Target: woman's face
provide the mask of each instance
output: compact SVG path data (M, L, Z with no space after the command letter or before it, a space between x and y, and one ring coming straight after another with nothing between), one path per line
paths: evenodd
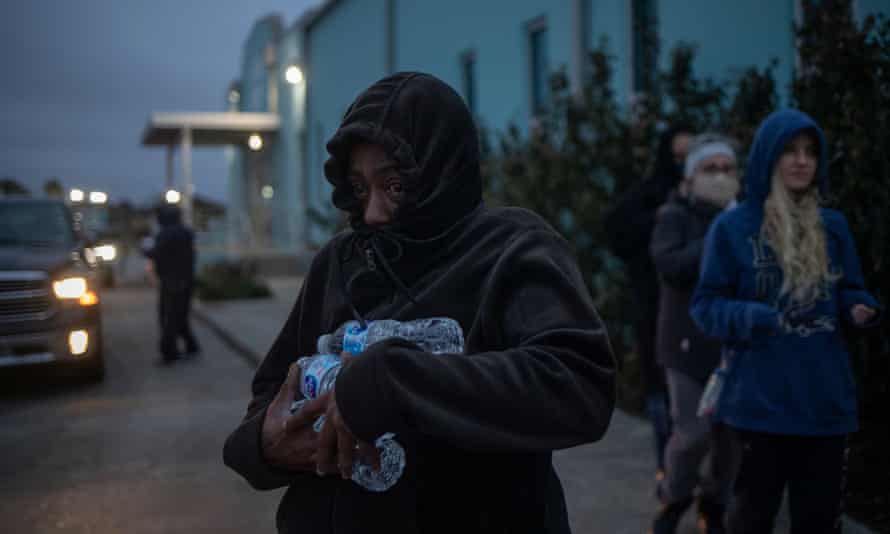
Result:
M350 154L349 180L355 197L361 201L363 209L363 218L366 225L373 226L379 226L391 223L402 196L402 182L395 163L380 146L367 143L361 143L354 146Z
M794 137L785 147L776 164L776 168L786 189L793 193L803 193L813 184L818 163L818 146L812 135L807 133L801 133Z

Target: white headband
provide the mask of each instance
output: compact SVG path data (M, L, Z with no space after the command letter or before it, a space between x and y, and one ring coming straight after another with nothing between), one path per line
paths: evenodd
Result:
M685 160L684 175L686 177L692 176L701 162L706 159L716 155L725 155L731 158L735 163L736 159L736 155L734 151L727 142L720 141L709 142L693 149L687 156Z

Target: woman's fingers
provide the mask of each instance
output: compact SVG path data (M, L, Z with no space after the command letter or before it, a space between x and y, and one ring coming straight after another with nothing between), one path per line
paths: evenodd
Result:
M348 430L343 425L337 425L337 462L341 477L345 480L351 479L356 442L354 438Z

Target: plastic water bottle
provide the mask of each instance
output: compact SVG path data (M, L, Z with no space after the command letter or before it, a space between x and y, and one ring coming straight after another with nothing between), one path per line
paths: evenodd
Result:
M390 320L371 321L364 330L358 321L350 321L342 325L333 333L320 336L317 343L318 354L298 360L300 371L300 390L305 398L294 402L291 407L291 412L296 413L308 399L314 399L330 390L333 386L342 364L339 354L345 351L358 356L368 345L390 338L403 338L416 344L422 349L436 354L447 353L462 353L464 349L464 339L462 330L456 321L446 318L431 318L405 322ZM392 433L385 433L374 441L380 456L380 469L376 471L370 466L356 459L353 465L351 480L370 491L379 492L388 490L400 479L405 467L406 457L404 449ZM312 427L319 432L325 423L322 415Z
M404 322L393 320L381 320L369 322L366 329L362 329L358 321L350 321L344 325L343 334L343 340L339 344L343 351L358 354L367 347L382 340L393 338L399 338L414 343L424 350L434 354L453 353L462 353L464 349L464 339L463 332L459 324L451 318L427 318ZM338 346L335 336L331 341L333 347ZM339 333L339 328L334 336Z

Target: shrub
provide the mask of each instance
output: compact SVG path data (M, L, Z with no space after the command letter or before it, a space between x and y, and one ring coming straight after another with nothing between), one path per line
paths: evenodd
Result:
M221 261L204 266L198 274L196 282L196 290L199 298L210 301L217 300L256 298L271 296L271 292L265 284L256 278L254 267L246 262L239 262Z

